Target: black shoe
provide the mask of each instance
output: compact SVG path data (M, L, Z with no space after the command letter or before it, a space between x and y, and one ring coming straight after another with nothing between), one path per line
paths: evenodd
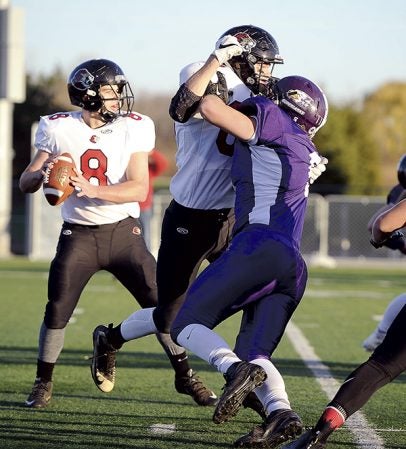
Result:
M107 342L107 333L109 328L103 325L98 325L93 332L93 354L91 366L91 373L94 382L99 389L104 392L109 392L113 390L115 382L116 368L116 354L117 350ZM110 328L113 325L109 325Z
M264 382L267 376L265 371L261 366L246 362L236 362L227 371L225 376L226 380L226 384L223 388L223 393L219 400L217 407L213 415L213 419L214 423L219 424L229 420L232 417L236 415L241 407L244 400L248 395L250 393Z
M191 396L196 403L201 406L212 406L217 405L218 399L215 393L207 388L203 383L199 377L190 369L185 376L179 377L175 377L175 388L177 392L181 394L185 394Z
M52 395L53 383L52 381L45 382L38 378L37 378L34 383L32 390L30 394L25 402L25 405L32 408L43 408L47 407L51 400Z
M252 392L247 395L245 399L243 400L242 405L245 408L249 408L256 412L263 420L265 420L267 416L267 414L261 402L258 398L256 394Z
M321 433L317 432L313 429L311 429L302 434L300 438L284 446L280 449L325 449L327 446L326 440L321 441Z
M254 447L259 448L261 447L271 449L288 440L296 437L301 434L303 427L301 419L294 411L287 409L280 409L271 413L261 425L255 426L251 432L241 437L234 442L234 447L243 447L247 448Z

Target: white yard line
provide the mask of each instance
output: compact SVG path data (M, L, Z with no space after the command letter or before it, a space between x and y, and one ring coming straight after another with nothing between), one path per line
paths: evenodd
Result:
M299 328L291 321L290 321L287 327L286 332L289 339L293 346L304 362L307 367L311 370L317 381L330 400L333 398L340 385L336 379L334 379L328 367L323 364L306 338ZM358 411L346 421L346 425L354 436L358 448L367 449L384 449L384 443L380 437L369 424L362 412Z
M176 432L176 426L175 424L171 424L157 423L158 424L153 424L149 427L149 431L154 434L170 434Z

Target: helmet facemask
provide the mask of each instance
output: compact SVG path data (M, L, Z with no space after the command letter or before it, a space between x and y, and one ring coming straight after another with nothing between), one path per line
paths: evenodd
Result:
M93 106L90 110L97 111L104 122L110 122L121 116L125 116L131 113L134 101L133 93L129 84L125 81L118 84L106 84L98 87L96 92L89 89L87 93L90 97L95 94L92 101ZM105 86L109 87L107 96L104 96L102 91ZM111 102L113 102L117 108L112 108ZM87 110L87 107L83 108Z
M235 73L242 81L255 95L259 94L269 96L275 81L272 74L275 64L283 64L283 59L279 54L279 50L276 42L270 34L263 29L249 25L243 25L229 30L222 35L230 34L236 37L244 50L241 55L233 58L228 63Z
M265 60L258 59L252 54L241 56L239 61L235 57L236 61L230 61L230 65L235 73L254 94L258 96L258 94L270 97L270 92L276 80L272 75L275 63L270 63Z

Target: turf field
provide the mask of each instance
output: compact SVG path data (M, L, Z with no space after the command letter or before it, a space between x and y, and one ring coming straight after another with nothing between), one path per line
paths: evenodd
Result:
M258 420L253 412L244 409L229 423L217 426L211 422L212 409L197 407L188 396L177 394L173 387L173 373L154 336L128 343L118 355L118 371L115 390L105 395L97 389L91 380L88 357L92 349L91 331L100 323L118 322L138 307L119 283L107 273L100 273L91 280L67 329L65 347L55 371L53 402L46 410L28 410L23 404L34 380L37 351L37 336L46 297L47 265L18 258L0 262L0 367L0 449L59 448L178 449L229 448L235 439L250 429ZM330 382L330 373L340 383L350 371L368 357L360 344L375 326L374 316L382 314L386 306L394 296L406 290L406 270L337 268L333 269L311 269L307 292L293 318L294 329L300 334L288 333L315 352L319 371ZM365 421L354 421L351 433L346 426L335 433L328 447L332 449L367 448L406 449L406 374L378 392L362 410ZM310 365L306 365L286 334L275 356L275 363L284 376L293 407L302 417L307 426L315 422L327 401L327 396ZM218 394L223 384L222 377L204 362L191 356L192 366ZM217 329L232 345L239 320L238 315ZM370 435L376 435L383 445L367 442ZM307 358L305 350L301 350L302 355Z

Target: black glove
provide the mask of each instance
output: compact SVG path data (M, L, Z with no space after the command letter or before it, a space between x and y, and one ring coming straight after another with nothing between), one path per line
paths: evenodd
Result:
M384 246L386 246L392 249L398 249L403 248L405 244L404 239L404 235L401 231L397 230L392 233L388 238L378 243L376 242L371 238L370 241L371 245L378 249Z
M227 104L229 99L227 83L225 77L221 72L217 71L216 73L218 80L217 84L210 81L204 95L207 95L211 94L216 95L221 98L224 103Z

